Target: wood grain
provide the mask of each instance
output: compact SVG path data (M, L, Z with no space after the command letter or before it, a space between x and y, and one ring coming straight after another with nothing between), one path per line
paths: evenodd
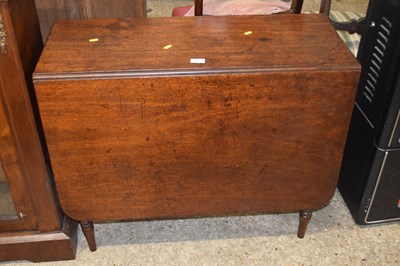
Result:
M42 234L36 231L30 231L15 233L0 233L0 245L1 249L0 256L0 261L27 260L34 262L38 262L75 259L77 240L77 223L66 217L65 218L60 229L59 230Z
M356 61L324 15L282 14L278 16L266 16L186 17L135 19L115 19L72 21L59 21L54 26L51 37L47 43L35 72L35 77L43 79L43 74L55 79L58 75L62 78L77 78L81 75L103 77L114 77L118 75L153 75L193 74L223 72L227 73L238 72L274 71L288 68L307 69L358 69ZM206 64L190 64L190 58L205 58ZM98 38L98 42L89 42L93 38ZM163 49L168 45L172 45L171 49ZM252 34L244 35L249 30Z
M275 211L290 211L321 208L328 203L334 191L356 83L354 72L304 72L159 78L63 81L39 82L36 88L60 200L64 211L73 218L79 220L138 219Z
M39 228L44 231L50 231L57 230L60 225L60 217L55 205L54 195L52 190L42 146L37 128L34 109L35 103L32 80L31 76L42 46L36 13L30 13L34 3L20 0L16 1L2 2L2 10L8 34L8 53L2 56L0 63L0 95L12 137L13 141L9 143L15 151L14 163L18 164L19 172L9 173L16 184L10 183L10 189L13 195L14 201L16 197L25 198L22 202L14 202L18 213L23 214L17 219L23 223L30 220L29 226L25 225L23 229ZM4 229L1 221L0 226L2 230L14 228L10 224L6 224ZM27 39L31 35L35 37Z
M54 176L62 208L69 216L81 221L120 220L127 219L150 219L271 212L284 212L319 209L327 205L334 193L359 73L359 65L338 37L324 15L280 15L269 17L211 17L64 21L56 23L34 75L39 106L54 172ZM189 65L189 58L207 58L204 65ZM97 43L88 42L93 37L99 38ZM242 33L252 30L249 39ZM172 44L172 49L162 49L167 44Z
M40 133L35 114L35 99L33 90L32 73L42 48L42 44L34 1L18 0L11 0L7 1L0 1L0 9L7 37L7 53L0 53L0 132L0 160L5 172L17 214L13 217L1 217L0 224L0 261L29 259L34 261L51 260L73 258L75 254L76 240L76 221L75 225L75 231L69 236L64 233L63 215L57 205L45 155L45 147L41 144ZM68 222L72 226L74 222Z

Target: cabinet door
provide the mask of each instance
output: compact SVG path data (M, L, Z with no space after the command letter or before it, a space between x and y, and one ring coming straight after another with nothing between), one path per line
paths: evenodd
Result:
M34 229L36 226L36 221L33 206L30 198L30 194L26 184L24 176L25 174L19 154L20 152L19 146L24 144L19 142L15 137L15 124L10 118L10 106L7 102L7 90L13 90L21 81L21 72L16 68L15 61L13 57L15 46L12 39L10 38L9 15L5 8L1 8L0 17L0 151L1 173L0 179L1 189L1 198L4 199L0 213L0 231L10 231Z
M0 197L1 201L0 206L0 230L3 231L26 230L35 228L36 226L32 204L23 176L23 170L20 166L20 162L18 158L18 152L14 142L4 108L3 103L0 101L0 159L1 163L0 167ZM1 81L0 89L3 90L3 82Z
M0 94L1 110L4 122L2 128L7 132L2 140L1 162L8 180L8 186L12 196L16 211L15 219L0 222L0 231L29 230L38 230L42 232L46 232L59 230L61 217L57 208L53 189L37 128L33 105L35 102L33 92L33 85L31 79L33 69L42 45L39 33L39 27L34 9L34 3L26 0L16 0L10 1L0 0L1 25L0 30Z

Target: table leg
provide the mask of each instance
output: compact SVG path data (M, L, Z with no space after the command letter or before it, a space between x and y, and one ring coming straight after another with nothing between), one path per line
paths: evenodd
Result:
M303 238L305 234L307 227L308 224L311 219L313 210L301 210L299 214L299 225L297 234L298 238Z
M95 251L97 250L97 247L95 239L93 222L89 221L81 221L80 223L83 233L84 234L89 246L90 251L94 252Z

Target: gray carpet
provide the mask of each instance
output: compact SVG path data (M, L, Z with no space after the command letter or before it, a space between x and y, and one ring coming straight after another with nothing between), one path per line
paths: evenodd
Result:
M400 265L400 223L366 226L359 226L355 225L339 193L337 193L328 207L314 213L305 237L302 241L295 236L298 222L298 214L279 214L196 219L95 224L95 229L98 246L97 252L90 252L80 230L79 234L77 259L73 261L61 262L39 263L38 265L179 265L287 265L295 266L308 265ZM28 262L5 262L0 265L32 265Z

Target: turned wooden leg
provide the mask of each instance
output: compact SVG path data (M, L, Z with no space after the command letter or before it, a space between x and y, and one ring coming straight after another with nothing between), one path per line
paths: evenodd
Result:
M95 239L93 222L89 221L81 221L80 224L84 235L88 243L89 249L93 252L97 250L97 247Z
M305 234L307 227L308 224L311 219L313 210L301 210L299 214L299 225L297 234L298 238L303 238Z

